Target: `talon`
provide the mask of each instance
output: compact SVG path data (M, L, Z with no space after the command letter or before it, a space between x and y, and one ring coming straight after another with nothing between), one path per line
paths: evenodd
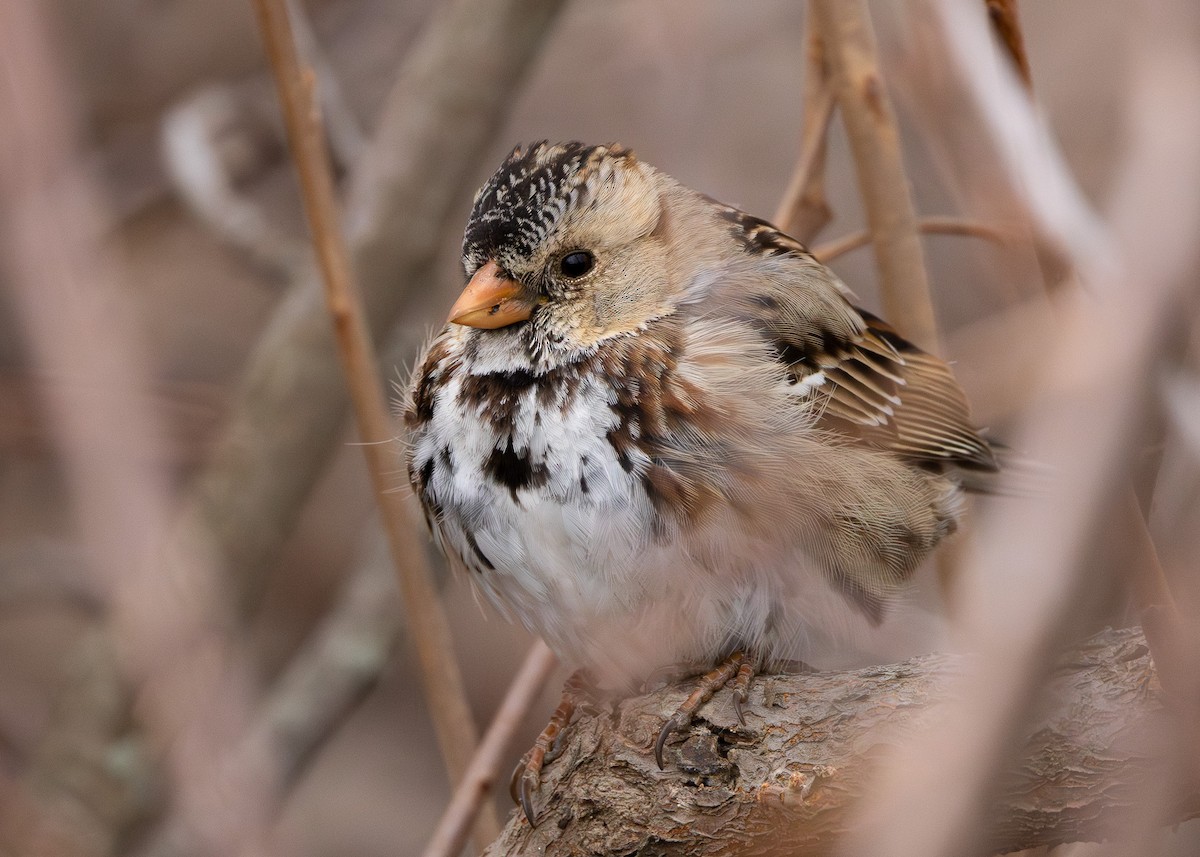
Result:
M755 669L749 660L742 662L732 683L733 701L733 706L736 717L740 726L745 726L743 707L749 697L749 685L755 674Z
M510 778L509 791L513 800L520 805L525 816L532 827L536 827L533 800L540 788L541 772L545 764L552 761L560 755L565 745L566 729L576 708L578 698L591 680L585 671L579 670L570 677L565 684L561 701L532 748L525 754Z
M684 728L686 724L681 724L677 722L676 717L671 717L663 726L656 740L654 750L654 754L656 762L660 771L665 769L663 758L663 750L665 743L671 734Z
M509 794L513 803L519 803L519 794L518 790L521 779L528 764L532 751L530 750L523 755L510 776L509 785Z
M536 778L528 771L520 778L519 791L519 802L526 817L531 827L536 827L535 816L533 808L533 793L537 791L540 784Z
M663 755L662 751L666 741L672 732L685 730L691 723L695 712L712 697L715 692L736 679L734 689L745 698L746 689L753 674L753 669L745 653L739 651L733 653L718 665L700 678L698 685L686 699L679 706L674 714L662 728L655 743L655 759L660 770L664 769ZM738 705L737 696L734 705Z

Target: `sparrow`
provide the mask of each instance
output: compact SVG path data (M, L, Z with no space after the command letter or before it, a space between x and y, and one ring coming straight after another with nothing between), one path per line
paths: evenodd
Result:
M405 401L408 476L436 541L499 611L544 638L563 663L586 668L598 683L632 688L653 672L684 663L711 671L660 734L655 750L661 768L663 744L718 687L732 681L740 701L754 672L856 646L889 617L918 565L960 522L964 487L976 487L998 470L996 451L971 421L965 396L946 362L917 348L881 319L856 306L849 290L801 244L766 221L689 189L620 146L542 142L515 149L476 195L461 250L467 284L420 360ZM537 787L540 758L523 773L520 797L532 824L529 793ZM571 715L560 706L557 728L538 740L544 754Z

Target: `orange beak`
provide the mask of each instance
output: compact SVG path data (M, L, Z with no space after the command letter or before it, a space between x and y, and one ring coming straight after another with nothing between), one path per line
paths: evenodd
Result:
M451 309L448 322L485 329L501 328L529 318L535 305L534 301L527 297L521 284L502 275L496 262L490 259L474 275Z

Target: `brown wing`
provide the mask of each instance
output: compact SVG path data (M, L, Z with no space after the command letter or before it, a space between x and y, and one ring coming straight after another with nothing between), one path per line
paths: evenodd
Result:
M920 462L994 471L999 470L993 449L971 422L966 397L947 364L901 338L889 324L862 310L858 311L866 324L860 336L840 345L833 353L812 353L790 367L797 377L812 375L815 370L824 373L824 384L809 380L823 408L821 423L831 429Z
M802 384L821 405L820 425L857 441L891 451L921 464L998 471L995 453L971 422L965 395L945 362L915 347L882 320L851 305L842 284L799 243L766 222L724 205L718 212L743 250L761 260L761 277L752 277L750 282L726 283L721 289L739 317L756 325L769 339L797 384Z

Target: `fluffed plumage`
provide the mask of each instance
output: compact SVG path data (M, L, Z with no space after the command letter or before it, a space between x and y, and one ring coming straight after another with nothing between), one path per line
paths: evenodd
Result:
M786 660L820 661L821 651L854 646L881 621L918 564L957 526L961 502L960 474L995 471L994 452L970 421L965 397L946 363L912 346L883 321L855 307L840 280L797 242L767 223L687 189L621 147L542 143L515 150L477 195L462 247L468 287L418 365L404 412L411 439L408 472L436 539L494 605L545 639L565 662L589 666L610 682L632 683L656 669L679 663L711 664L735 649L750 652L760 665Z

